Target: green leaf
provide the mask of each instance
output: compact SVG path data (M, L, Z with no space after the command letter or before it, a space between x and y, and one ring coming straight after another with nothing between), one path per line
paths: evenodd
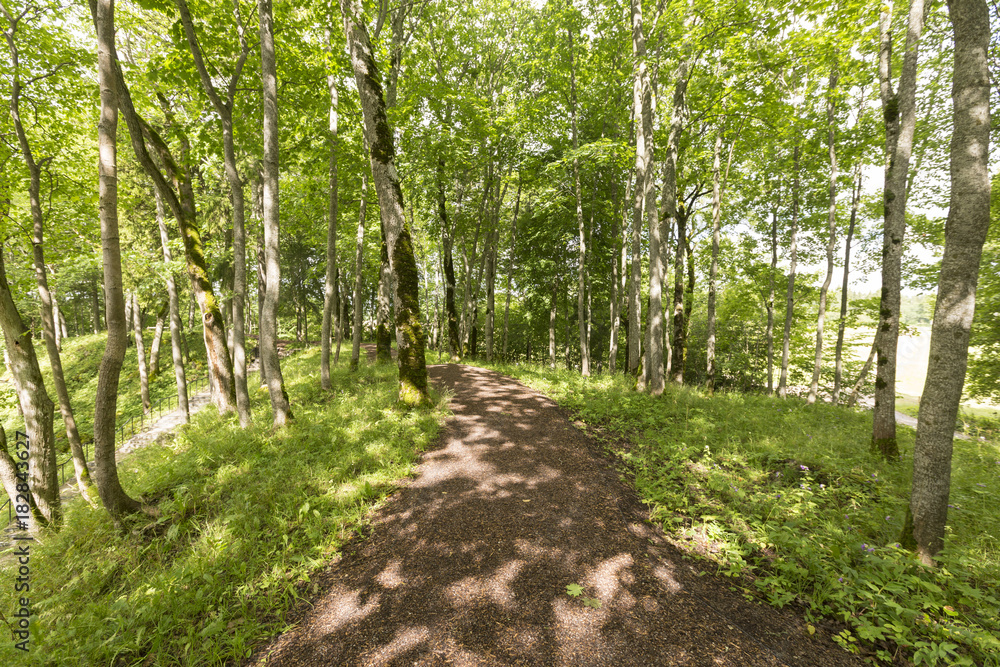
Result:
M576 583L573 583L566 586L566 593L573 597L579 597L583 592L583 587Z

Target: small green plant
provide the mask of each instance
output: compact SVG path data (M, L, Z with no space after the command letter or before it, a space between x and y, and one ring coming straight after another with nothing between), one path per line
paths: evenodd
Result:
M566 594L571 597L579 599L584 604L582 605L596 609L601 608L602 604L598 598L594 598L583 596L584 588L576 583L566 585Z

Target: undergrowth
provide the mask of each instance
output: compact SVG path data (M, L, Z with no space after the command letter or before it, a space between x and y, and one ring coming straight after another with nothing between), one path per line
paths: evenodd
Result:
M310 574L334 558L345 540L362 528L373 506L395 489L395 481L408 475L418 453L431 442L441 418L441 411L396 409L397 375L394 366L362 364L358 373L348 373L345 363L332 369L333 392L323 392L319 386L319 350L314 348L283 361L283 370L295 417L290 425L274 432L266 391L252 388L253 426L241 431L234 416L220 417L212 406L200 412L171 439L136 452L119 464L125 490L158 509L160 517L136 519L126 530L114 529L104 509L92 509L78 500L68 503L63 531L46 534L31 547L31 650L27 658L8 641L0 642L0 664L62 665L69 658L86 665L216 665L246 657L256 643L284 629L287 610L310 589ZM14 585L16 564L8 556L0 566L0 609L8 620L15 608Z
M638 492L651 509L651 516L678 542L713 562L719 574L743 578L754 595L777 607L800 605L811 625L826 616L844 624L835 639L848 650L877 663L1000 665L1000 603L995 588L1000 570L1000 506L995 501L1000 464L1000 448L995 440L955 441L947 543L937 569L927 569L898 545L909 497L914 431L898 428L902 460L889 464L870 454L871 414L797 399L779 400L768 396L722 393L709 396L696 389L669 386L661 398L635 392L623 376L581 377L578 373L527 366L497 368L553 398L603 435L605 446L633 472Z

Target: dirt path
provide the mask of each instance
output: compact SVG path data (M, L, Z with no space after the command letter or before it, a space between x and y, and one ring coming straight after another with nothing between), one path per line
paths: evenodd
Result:
M731 581L702 576L643 519L643 508L586 435L569 423L553 402L508 378L483 369L451 364L429 368L435 386L453 391L453 413L435 446L424 454L415 474L379 511L370 536L347 545L343 558L312 578L320 592L301 613L296 626L256 653L251 665L280 665L849 665L860 664L819 633L811 638L799 617L749 602L729 589ZM585 592L574 599L565 592L568 584L580 584ZM599 601L599 608L584 605L584 597Z

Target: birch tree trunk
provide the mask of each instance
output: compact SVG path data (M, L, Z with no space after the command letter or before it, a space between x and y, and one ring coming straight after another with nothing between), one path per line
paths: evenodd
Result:
M266 276L264 306L260 324L260 351L262 367L266 367L266 377L273 413L273 424L277 427L283 426L293 417L283 379L277 348L277 312L280 295L279 208L279 168L277 86L276 61L274 43L274 30L271 0L258 0L258 7L262 61L261 70L263 89L263 137L264 141L263 218Z
M678 384L683 384L686 356L686 331L684 301L684 262L686 255L687 237L687 223L689 212L682 210L678 210L676 218L677 247L674 266L673 323L673 341L672 380Z
M797 264L799 184L800 148L797 142L794 149L793 166L792 217L790 235L790 246L789 253L790 263L787 283L786 306L782 353L782 363L778 389L778 396L784 399L787 395L791 328L794 317L794 292Z
M817 321L814 367L807 404L815 403L818 393L818 387L822 366L823 340L828 293L834 270L834 253L836 245L836 204L838 169L835 140L836 134L836 108L835 99L838 77L837 68L835 64L831 70L829 80L827 106L828 144L830 168L828 204L828 240L826 249L827 271L820 292Z
M172 359L178 398L178 409L183 413L185 424L190 420L188 400L182 345L182 337L178 295L173 271L168 271L166 282L168 296ZM165 222L165 212L162 198L158 190L153 189L156 201L157 219L164 261L169 265L172 261L169 246L169 240Z
M554 369L556 365L556 331L557 309L558 287L558 279L553 279L552 288L552 294L550 308L549 337L549 354L550 368Z
M914 468L910 508L912 515L912 533L919 559L926 565L933 565L935 557L943 547L949 500L954 427L965 380L971 324L975 311L975 298L982 250L990 223L990 177L988 167L990 132L990 73L987 60L990 44L990 21L985 0L949 0L949 15L954 31L954 76L952 89L954 128L951 144L951 192L949 213L945 230L945 243L933 321L927 377L921 398L914 454Z
M918 46L924 18L924 0L911 0L904 57L897 94L893 95L891 89L891 38L888 34L892 7L883 11L883 47L880 57L880 86L887 137L887 161L885 170L882 287L879 328L883 331L877 353L875 397L873 420L872 449L886 460L896 460L899 455L896 433L895 411L896 369L901 291L901 264L905 231L905 211L908 192L907 180L916 122L916 87Z

